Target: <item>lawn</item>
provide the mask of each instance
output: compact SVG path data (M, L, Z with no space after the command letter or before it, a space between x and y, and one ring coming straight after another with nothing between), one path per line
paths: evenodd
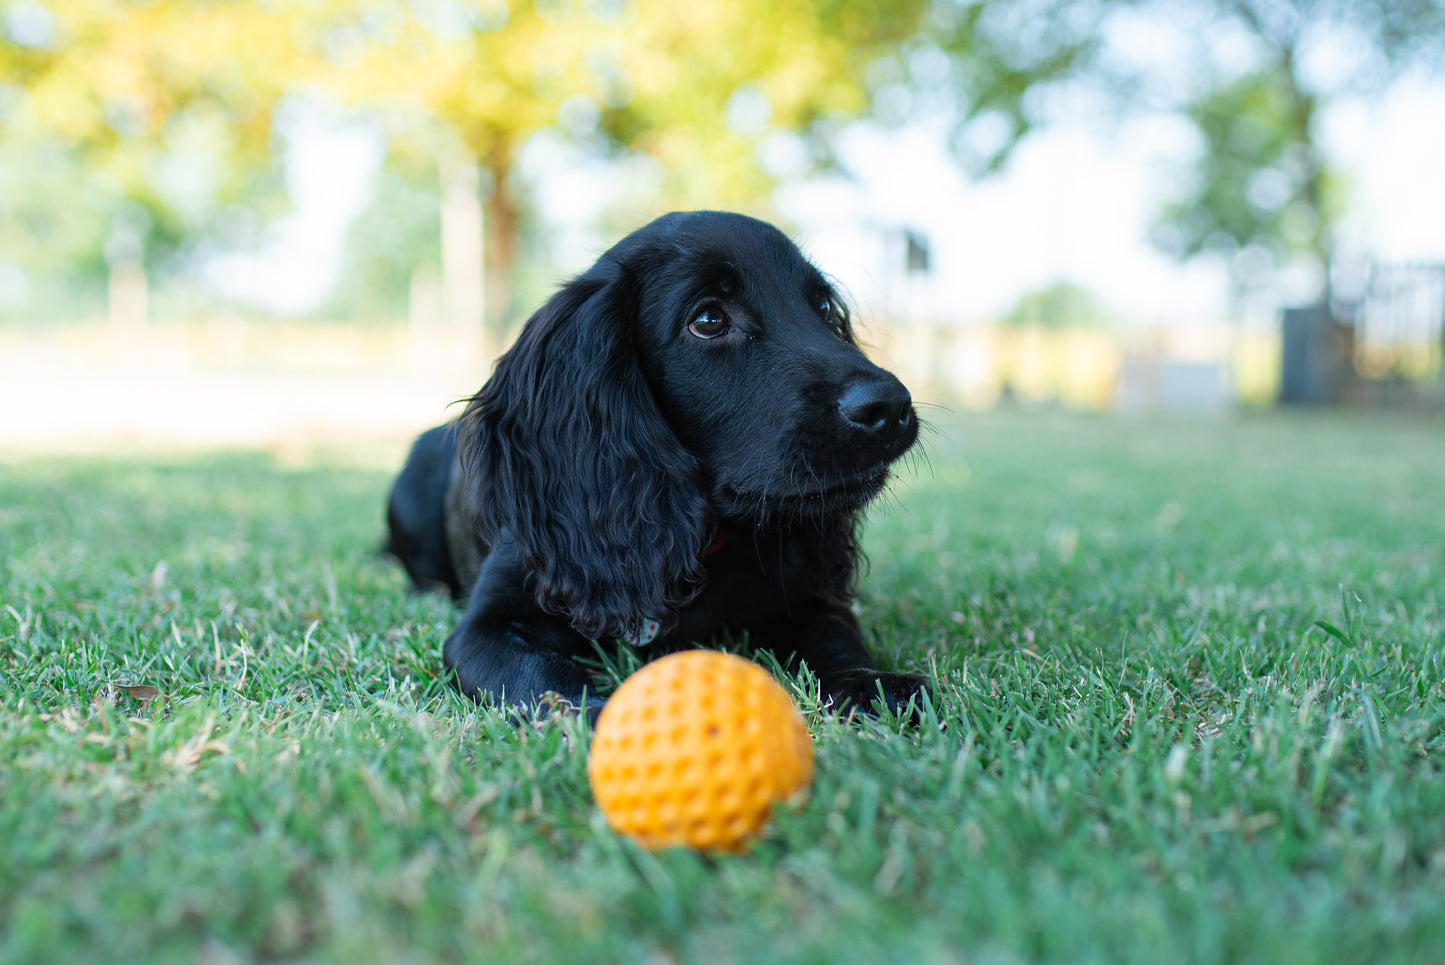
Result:
M0 467L0 962L559 962L1444 962L1445 946L1445 422L1426 419L1265 415L1218 421L1121 421L1051 414L938 415L926 451L872 515L860 610L884 665L935 674L938 705L921 727L841 721L818 710L806 673L787 671L816 739L817 779L805 806L779 816L748 855L647 854L609 833L592 804L585 777L586 728L572 719L522 725L457 698L437 672L453 611L441 598L407 596L401 572L380 557L384 461L335 452L297 461L245 453L186 458L2 458Z

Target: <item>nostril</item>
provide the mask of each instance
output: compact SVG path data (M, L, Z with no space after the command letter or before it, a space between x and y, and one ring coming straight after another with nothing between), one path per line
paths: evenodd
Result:
M877 438L888 438L910 426L912 418L911 397L905 388L894 379L874 381L857 382L847 388L839 400L840 413L847 422L868 435Z
M877 431L885 428L887 423L892 416L891 407L881 402L870 403L870 404L853 407L844 411L845 418L852 423L870 431Z

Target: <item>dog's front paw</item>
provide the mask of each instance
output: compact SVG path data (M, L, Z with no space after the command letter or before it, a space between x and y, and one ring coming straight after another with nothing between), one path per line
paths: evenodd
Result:
M858 669L834 674L823 680L823 695L830 708L843 715L859 712L875 714L885 707L890 714L917 722L923 703L923 695L932 693L930 681L925 675Z
M539 717L549 717L555 715L585 717L590 725L595 727L604 702L603 698L590 695L579 695L567 696L554 691L547 691L540 695L535 706L535 711Z

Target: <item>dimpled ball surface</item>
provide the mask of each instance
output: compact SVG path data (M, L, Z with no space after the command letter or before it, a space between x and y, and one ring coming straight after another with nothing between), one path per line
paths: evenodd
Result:
M696 650L670 654L644 666L624 681L600 712L590 751L587 774L596 800L609 825L651 849L682 845L701 850L742 851L766 822L775 803L802 795L812 780L813 751L807 728L791 698L766 670L744 658L716 651Z

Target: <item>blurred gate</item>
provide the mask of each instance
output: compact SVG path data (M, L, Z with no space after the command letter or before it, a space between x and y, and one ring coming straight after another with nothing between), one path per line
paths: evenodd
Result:
M1445 392L1445 368L1441 368L1445 350L1445 264L1411 263L1370 265L1359 297L1354 307L1354 363L1374 401L1389 404L1398 394L1439 396Z

